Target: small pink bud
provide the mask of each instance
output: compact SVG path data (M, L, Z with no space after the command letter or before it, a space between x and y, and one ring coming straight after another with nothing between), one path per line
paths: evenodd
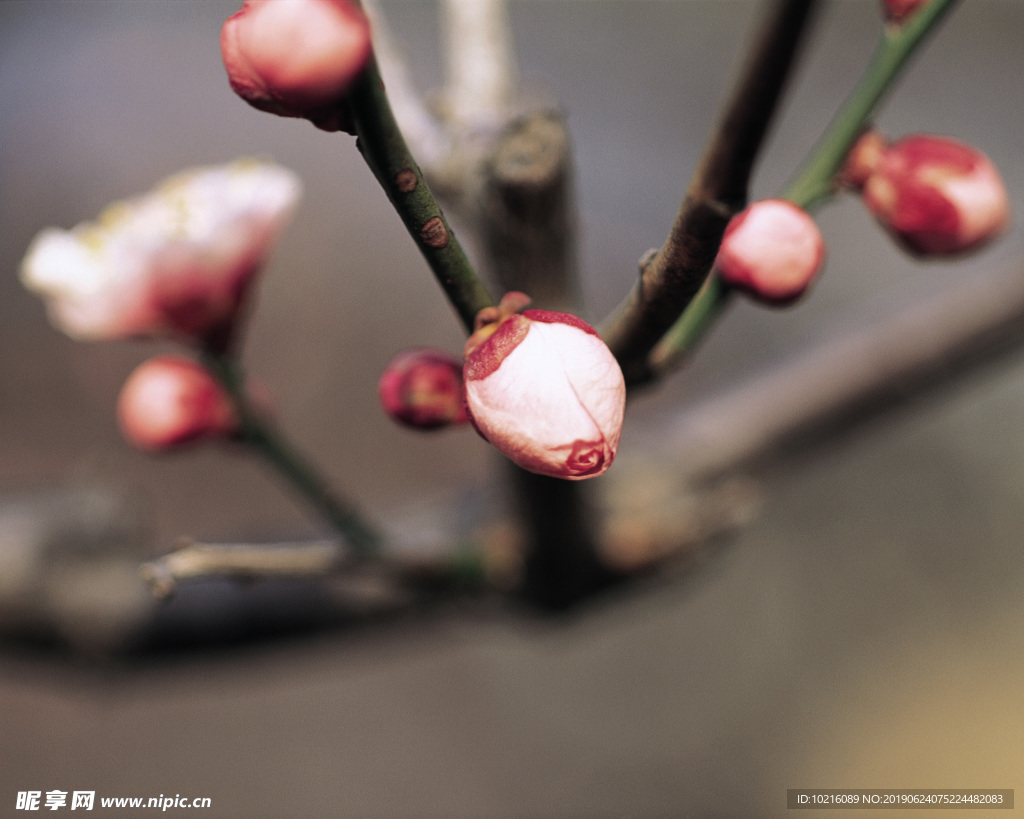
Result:
M902 23L918 10L932 1L930 0L881 0L882 9L886 20L891 23L898 24Z
M208 438L229 437L236 432L238 425L236 413L228 396L206 369L196 362L179 356L166 355L150 359L138 367L129 377L121 391L118 403L118 417L123 434L128 441L140 449L156 452L173 450L193 442Z
M732 286L745 290L758 299L768 303L785 304L794 301L807 290L821 267L825 256L824 240L814 221L804 210L785 200L769 199L754 203L731 220L724 234L716 265L723 280Z
M900 140L887 148L882 158L864 186L863 201L879 222L909 251L922 255L947 255L960 253L980 246L1004 230L1009 220L1010 207L1006 190L996 168L984 154L970 146L950 138L926 135L913 135Z
M339 104L365 65L371 53L370 25L359 6L349 0L246 0L242 8L225 22L221 35L222 56L232 90L256 108L283 116L308 118L319 128L330 131L349 130Z
M589 324L570 314L530 309L521 315L513 314L481 328L468 341L464 371L468 409L477 431L507 457L528 471L571 480L594 477L607 471L615 457L624 416L625 392L624 377L612 353Z
M378 384L378 396L381 404L387 414L402 425L424 430L431 430L467 422L461 362L441 350L422 348L401 352L389 362Z

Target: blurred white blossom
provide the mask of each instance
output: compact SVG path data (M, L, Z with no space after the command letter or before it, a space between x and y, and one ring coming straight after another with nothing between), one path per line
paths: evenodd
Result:
M302 189L296 175L281 166L250 160L239 160L226 165L193 169L167 178L153 192L108 206L95 221L80 224L69 231L49 227L36 236L28 249L20 272L24 285L45 299L53 325L75 339L98 340L146 336L172 336L215 347L227 345L253 278L293 210Z

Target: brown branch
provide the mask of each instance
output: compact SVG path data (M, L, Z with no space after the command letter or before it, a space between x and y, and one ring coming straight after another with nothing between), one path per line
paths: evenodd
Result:
M513 120L495 139L479 168L480 182L474 221L487 261L502 291L521 290L530 296L535 307L571 311L577 309L579 292L576 263L576 230L569 137L563 117L554 111L534 111Z
M442 534L445 541L430 549L410 548L407 537L404 547L370 559L354 560L351 551L334 541L281 542L277 543L205 543L186 538L180 540L176 549L141 565L138 570L156 598L170 598L184 583L215 578L245 581L299 579L348 584L376 589L385 598L399 601L401 605L423 596L445 591L482 591L489 588L507 588L515 579L518 569L514 555L508 555L510 538L506 528L494 523L472 534L472 547L467 545L456 527L450 527ZM451 546L462 541L462 549Z
M700 166L693 177L664 246L641 262L640 281L622 306L606 324L602 333L623 368L628 384L642 383L652 377L646 356L684 311L707 277L729 219L745 205L751 170L778 105L805 29L818 0L774 0L750 56L721 119L710 137Z
M339 544L332 541L322 541L303 543L259 544L217 544L201 543L183 537L175 551L144 564L139 570L156 597L165 598L171 596L181 582L198 578L223 577L236 579L324 577L339 571L342 566L350 564Z

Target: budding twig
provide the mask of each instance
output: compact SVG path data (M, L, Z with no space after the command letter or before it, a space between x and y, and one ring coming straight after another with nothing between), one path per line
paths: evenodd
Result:
M885 96L893 87L907 61L958 0L933 0L923 6L905 23L899 26L887 26L872 59L858 83L818 143L781 195L806 209L816 206L836 192L835 179L847 155L866 124L873 118Z
M628 383L642 383L651 377L647 354L683 313L707 278L724 231L731 217L745 205L750 172L781 96L804 31L817 0L776 0L763 26L751 56L719 122L711 136L700 165L691 182L671 230L662 248L642 262L638 286L602 328L602 334L621 364Z
M437 120L449 145L447 156L427 152L423 167L436 191L476 235L488 267L503 290L528 292L538 307L574 311L578 294L574 200L572 195L570 146L564 118L548 109L519 112L515 83L518 74L503 0L448 0L444 6L447 76ZM596 551L596 521L582 484L556 480L511 467L510 481L521 512L521 547L525 557L524 596L549 606L568 605L607 579ZM407 81L408 73L393 48L377 49L395 115L409 136L419 132L426 109Z
M847 155L864 127L876 113L885 95L894 85L910 56L958 0L933 0L900 27L887 27L871 61L858 83L820 140L803 163L781 196L808 210L823 204L835 191L835 179ZM697 344L728 304L731 290L713 275L684 313L653 349L648 364L651 377L661 375L675 367Z
M412 78L398 46L394 41L390 27L376 0L362 0L363 9L371 20L374 54L386 85L388 98L396 120L407 142L415 146L417 160L428 177L439 174L448 161L453 149L451 136L427 107Z
M361 153L416 243L467 331L472 332L475 316L483 307L493 306L493 301L468 259L429 188L394 119L375 61L372 58L350 93L351 107Z

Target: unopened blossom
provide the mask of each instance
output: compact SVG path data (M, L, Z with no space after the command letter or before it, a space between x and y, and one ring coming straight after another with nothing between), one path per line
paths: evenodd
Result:
M821 267L825 256L824 240L813 219L802 208L780 198L757 201L732 219L725 232L716 263L721 278L729 284L745 291L764 302L782 304L792 302L803 294L812 283Z
M876 168L865 183L862 196L864 203L876 218L905 248L919 255L934 256L956 254L976 248L1002 232L1008 224L1010 211L1009 199L998 170L984 154L971 146L947 137L912 134L887 147Z
M166 355L153 358L140 365L128 378L119 397L117 411L120 426L126 439L140 449L157 452L172 450L203 439L231 437L238 429L237 415L228 395L207 370L195 361L180 356Z
M170 177L148 194L110 205L96 221L83 223L68 231L55 228L44 229L31 243L20 270L23 284L45 298L52 323L74 339L103 340L137 337L171 336L216 348L227 345L254 277L293 210L300 193L300 182L288 169L272 164L242 160L227 165L195 169Z
M389 362L379 382L378 394L381 405L388 415L403 425L423 430L429 430L465 423L468 419L465 403L461 362L443 351L425 348L418 348L400 353Z
M612 353L589 324L570 314L541 310L528 310L521 314L499 315L498 320L483 324L467 343L464 371L467 403L471 418L479 433L506 456L527 471L577 481L602 474L611 466L619 442L624 413L625 393L624 377Z
M371 51L369 23L359 6L349 0L246 0L241 10L227 20L221 34L222 57L232 90L256 108L283 116L307 118L325 131L348 130L347 119L340 105L349 89L368 61Z
M898 24L902 23L921 8L933 0L881 0L882 10L886 20L893 23Z

